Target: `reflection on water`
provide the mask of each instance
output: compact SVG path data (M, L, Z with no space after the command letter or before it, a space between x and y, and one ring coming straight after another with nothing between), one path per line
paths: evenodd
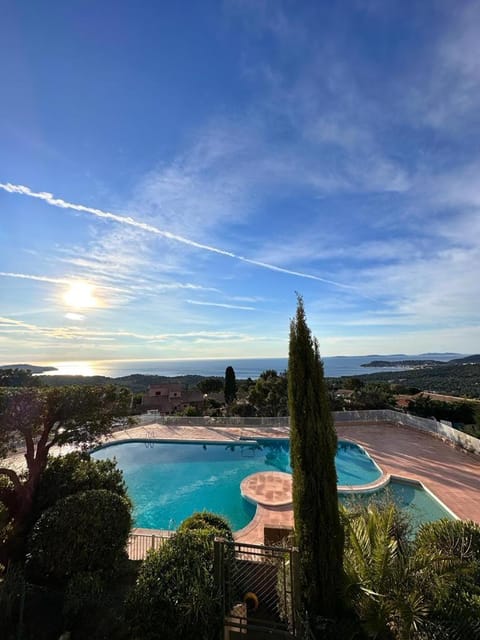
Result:
M264 447L265 453L265 464L273 467L279 471L289 473L291 473L289 443L274 443Z
M99 375L95 368L95 361L71 361L69 362L52 362L47 364L57 369L53 371L46 372L42 375L71 375L90 376Z

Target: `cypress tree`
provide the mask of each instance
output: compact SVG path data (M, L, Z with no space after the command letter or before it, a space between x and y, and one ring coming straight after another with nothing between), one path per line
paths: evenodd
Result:
M224 391L225 403L230 404L236 399L237 389L235 373L233 367L227 366L225 373L225 382Z
M318 344L307 325L302 297L298 296L296 318L291 322L290 333L288 374L288 388L291 431L291 464L293 472L293 499L296 541L299 550L300 572L300 584L303 608L312 628L317 627L319 619L336 619L340 610L340 593L343 574L343 530L339 516L335 462L337 438L330 408Z

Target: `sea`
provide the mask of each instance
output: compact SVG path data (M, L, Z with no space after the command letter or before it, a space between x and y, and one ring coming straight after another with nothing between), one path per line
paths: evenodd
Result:
M273 369L279 372L286 371L288 358L232 358L230 359L132 360L100 360L41 363L50 366L56 367L56 371L48 372L48 375L92 375L106 376L114 378L137 374L169 376L173 377L187 375L216 376L224 376L226 367L232 366L238 379L257 378L264 370ZM431 353L433 354L410 355L401 354L387 355L343 356L322 357L326 377L338 377L390 371L397 371L398 367L386 368L364 367L360 366L375 360L401 361L407 359L425 360L432 359L445 362L462 355L455 353Z

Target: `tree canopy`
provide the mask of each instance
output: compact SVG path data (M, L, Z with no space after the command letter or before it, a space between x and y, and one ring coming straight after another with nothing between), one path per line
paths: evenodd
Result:
M3 369L0 369L0 387L35 387L40 386L40 378L32 376L32 371L27 369L13 368L7 368Z
M0 467L0 479L7 479L0 486L0 501L6 510L8 519L16 533L21 533L29 519L35 493L47 464L48 455L53 446L70 444L88 447L110 433L116 421L128 421L131 398L130 392L114 386L102 387L70 387L57 388L0 388L0 459L5 458L15 452L24 452L26 467L25 473L20 473L9 465L8 458L5 465Z
M261 373L258 379L254 385L250 387L247 398L249 403L255 407L257 416L284 416L288 415L288 400L287 377L285 373L279 374L274 370L268 370Z
M224 383L221 377L210 377L202 380L197 384L197 386L201 392L205 394L214 393L218 393L222 391L224 387Z

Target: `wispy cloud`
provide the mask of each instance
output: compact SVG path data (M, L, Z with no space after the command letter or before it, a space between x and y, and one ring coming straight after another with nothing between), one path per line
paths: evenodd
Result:
M254 337L247 334L231 331L197 331L154 333L144 333L119 329L107 331L75 327L46 327L26 322L13 318L0 316L0 333L20 333L33 334L58 340L81 340L107 337L111 339L130 338L150 342L165 341L173 338L178 339L191 339L195 338L210 339L215 341L222 340L253 339Z
M22 273L6 272L0 272L0 277L14 278L54 284L70 285L79 279L75 277L65 278L56 278L47 276L39 275L26 274ZM116 287L109 286L98 283L97 285L99 288L114 291L123 291L123 289Z
M198 249L214 253L265 269L301 278L308 279L355 291L355 287L313 274L284 268L248 258L220 248L194 241L180 235L174 234L150 224L139 221L129 216L122 216L95 208L68 202L47 192L34 192L27 186L0 183L0 188L10 193L19 194L39 199L52 206L86 213L102 219L106 219L140 229L145 232L153 234Z
M0 277L14 278L31 280L41 282L57 284L69 284L70 281L66 278L55 278L47 276L18 273L8 272L0 272Z
M190 304L204 306L225 308L228 309L233 309L251 311L256 311L255 307L236 305L229 304L225 303L219 303L204 301L199 301L188 299L185 301Z

